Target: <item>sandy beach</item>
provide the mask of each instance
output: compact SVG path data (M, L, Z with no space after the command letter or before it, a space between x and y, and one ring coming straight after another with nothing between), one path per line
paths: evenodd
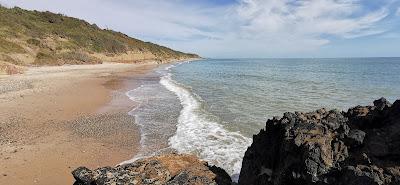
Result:
M157 64L113 64L107 63L98 65L82 65L30 68L22 75L0 76L0 182L6 184L73 184L73 178L69 172L79 166L87 166L93 168L104 166L113 166L132 157L137 149L140 135L132 117L126 114L136 105L123 94L136 86L135 79L154 68Z

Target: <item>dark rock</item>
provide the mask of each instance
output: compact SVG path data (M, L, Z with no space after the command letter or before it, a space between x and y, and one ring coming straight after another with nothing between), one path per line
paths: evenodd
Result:
M382 110L387 107L390 107L391 106L390 102L386 100L386 99L382 97L383 98L374 101L373 103L376 109L381 110Z
M366 134L365 132L357 129L353 129L352 131L351 129L347 137L347 142L346 142L348 146L355 147L362 145Z
M75 185L82 184L101 185L121 184L150 185L159 185L166 184L171 185L198 184L196 185L215 184L227 185L231 184L231 179L223 169L213 166L208 166L207 163L198 160L195 156L189 155L168 154L166 155L157 156L138 160L132 163L121 165L113 168L111 167L107 167L99 168L93 171L83 167L78 168L72 172L76 180Z
M93 172L89 169L85 167L79 167L73 171L72 172L73 176L75 179L76 180L75 185L90 185L94 180L93 176Z
M231 185L232 183L231 177L229 175L225 170L219 167L213 165L211 166L207 165L209 169L210 170L215 174L216 174L215 180L218 185Z
M198 184L216 185L218 184L214 181L204 176L199 176L189 171L185 171L187 170L181 172L177 175L170 181L165 184L170 185L191 185Z
M325 185L329 184L340 185L400 185L400 103L398 99L392 106L386 99L382 98L373 102L375 106L358 106L341 113L337 110L327 111L323 109L308 113L285 113L281 119L275 118L267 121L265 129L253 137L253 143L248 149L245 154L239 179L239 185Z

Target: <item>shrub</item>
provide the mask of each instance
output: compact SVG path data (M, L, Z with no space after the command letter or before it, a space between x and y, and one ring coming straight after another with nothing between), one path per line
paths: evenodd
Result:
M6 40L2 38L0 38L0 52L9 53L25 53L25 51L21 46L17 44Z
M27 43L33 45L38 46L42 43L38 40L33 38L30 39L29 40L28 38Z
M64 63L72 63L70 62L77 63L75 62L80 63L99 63L99 60L96 58L92 57L89 55L83 52L79 51L72 51L70 52L64 53L59 55L58 57L59 59L64 61Z
M36 58L33 64L36 65L59 65L59 63L57 63L57 59L54 53L47 51L43 50L39 52L38 52L36 56Z

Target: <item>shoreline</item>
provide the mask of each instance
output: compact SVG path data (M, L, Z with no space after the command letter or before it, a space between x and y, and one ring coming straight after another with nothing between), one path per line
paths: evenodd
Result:
M138 85L136 79L157 67L159 64L111 64L107 63L98 65L45 67L31 68L24 74L0 78L0 110L7 110L0 113L0 171L0 180L7 184L73 184L73 178L70 174L71 170L82 165L93 167L108 166L113 166L123 161L131 159L139 147L140 134L136 125L132 123L135 119L127 114L135 105L125 94L127 89L131 89Z

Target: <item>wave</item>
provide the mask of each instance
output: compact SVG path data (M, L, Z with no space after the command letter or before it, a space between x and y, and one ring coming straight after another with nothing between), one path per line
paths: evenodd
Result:
M156 73L148 74L148 77L143 78L140 86L127 92L126 93L130 100L135 101L136 107L127 113L135 118L135 123L140 130L141 137L140 138L140 148L133 159L123 162L124 163L132 162L138 159L163 153L169 151L168 139L174 135L176 131L176 125L180 109L181 111L181 106L174 93L169 91L159 83L160 75Z
M212 114L203 109L202 100L199 96L192 92L188 88L172 79L172 73L166 73L166 75L162 76L160 82L165 88L172 92L174 92L179 99L182 106L183 107L178 118L178 121L176 133L169 140L169 146L181 153L190 153L195 154L200 158L207 161L212 164L224 168L230 175L235 176L239 174L244 153L246 149L251 143L251 139L244 136L237 132L231 132L227 130L213 118Z

